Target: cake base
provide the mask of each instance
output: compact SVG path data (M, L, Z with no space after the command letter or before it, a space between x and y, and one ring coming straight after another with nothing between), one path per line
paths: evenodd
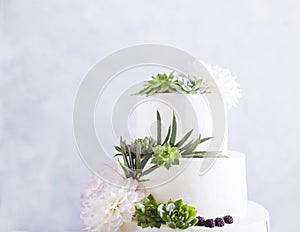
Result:
M223 227L208 228L195 226L188 229L184 231L189 232L209 232L213 231L224 232L270 232L269 225L269 214L267 210L263 207L256 203L249 201L248 204L248 210L247 214L244 218L237 221L230 225L227 224ZM183 231L183 230L176 229L172 229L165 226L163 226L159 229L155 228L144 228L138 227L136 222L132 220L132 222L124 224L121 229L122 232L156 232L154 231L163 232L168 232Z

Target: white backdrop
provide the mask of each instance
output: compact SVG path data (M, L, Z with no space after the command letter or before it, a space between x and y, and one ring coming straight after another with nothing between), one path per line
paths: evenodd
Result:
M299 139L300 135L299 121L300 115L299 103L300 95L299 87L300 17L300 2L296 0L253 0L249 1L233 0L224 1L174 0L165 1L157 0L108 1L100 0L80 1L0 0L0 184L0 231L20 230L31 231L66 231L79 230L81 225L79 217L79 195L91 175L78 156L74 141L72 129L72 106L78 85L91 66L108 54L122 48L143 43L155 43L171 45L183 49L209 63L216 64L231 69L236 74L243 90L243 97L238 106L229 112L229 136L231 149L242 151L247 154L247 158L249 197L265 206L270 211L272 232L299 231L300 179L299 163L300 159Z

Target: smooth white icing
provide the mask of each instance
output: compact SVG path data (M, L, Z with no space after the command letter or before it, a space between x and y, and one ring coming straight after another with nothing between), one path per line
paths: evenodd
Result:
M173 94L165 93L143 98L143 100L139 100L132 111L130 117L133 118L135 123L130 127L132 138L141 137L152 134L156 138L156 110L160 111L162 117L163 129L163 135L166 134L168 127L171 123L172 115L174 111L177 119L177 139L179 139L190 130L194 128L194 134L190 137L196 138L200 133L202 137L206 137L217 136L213 134L212 135L213 127L211 111L203 94ZM218 150L227 152L228 148L228 135L227 122L226 124L224 134L223 142L221 146ZM209 149L209 141L199 145L198 149L203 150Z
M267 210L261 206L256 203L248 201L248 207L247 213L245 217L239 220L235 220L233 224L229 225L227 224L223 227L208 228L195 226L183 231L189 232L270 232L269 225L269 215ZM147 228L143 229L137 226L137 221L132 221L132 222L124 224L121 229L122 232L152 232L156 231L163 232L171 232L182 231L178 229L171 229L163 225L160 229L154 228Z
M229 158L206 158L180 159L180 166L174 166L170 169L160 168L145 177L151 180L144 183L148 193L152 193L159 202L166 202L171 199L172 200L183 199L185 203L193 206L198 210L198 214L208 218L213 218L229 214L237 218L241 218L247 213L247 191L246 178L245 155L241 153L231 151L225 154Z

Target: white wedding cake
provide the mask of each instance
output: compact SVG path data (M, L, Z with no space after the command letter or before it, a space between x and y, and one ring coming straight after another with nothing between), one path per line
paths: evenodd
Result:
M144 88L131 96L141 103L150 102L144 110L140 107L134 112L135 130L138 138L128 143L121 137L119 146L115 146L116 152L116 158L119 165L109 176L117 176L111 185L99 179L94 179L82 196L82 212L81 216L84 221L84 229L89 231L98 232L148 232L157 231L166 232L170 231L207 232L211 231L226 232L269 232L269 216L267 210L258 204L248 200L246 174L246 157L244 153L228 150L227 127L226 123L221 143L217 150L209 144L220 136L213 134L211 113L203 98L203 94L214 94L214 88L219 90L226 105L230 107L236 104L240 95L238 85L235 81L235 77L227 70L203 64L219 86L212 86L196 74L186 75L173 72L166 74L158 74L145 84ZM164 120L167 116L172 119L167 124ZM150 132L148 136L140 135L146 132ZM116 182L120 186L113 186ZM193 110L187 107L191 106Z
M203 226L194 226L189 228L188 231L195 232L213 231L244 232L269 232L269 216L267 210L258 204L248 200L247 192L246 169L246 156L242 153L228 150L227 131L226 136L221 148L223 157L215 157L195 158L187 159L181 158L180 165L172 167L172 169L159 169L149 174L147 178L151 180L149 184L145 182L147 192L155 196L157 201L162 202L168 202L169 200L182 199L187 203L194 206L197 210L200 216L206 219L213 219L230 214L234 219L234 223L221 227L210 228ZM197 104L196 109L202 113L202 121L207 122L200 130L209 133L209 129L204 127L212 120L209 117L208 111L202 98L194 95L192 100L192 104ZM175 231L165 225L160 228L142 228L138 226L136 220L129 223L125 223L122 227L122 232L133 231ZM183 104L181 96L175 93L158 96L158 98L163 100L169 102L169 105ZM229 71L216 67L206 65L212 75ZM146 115L141 113L144 122L151 121ZM138 127L145 127L145 124L141 123ZM185 119L190 119L185 114ZM163 177L169 176L169 178L162 178Z

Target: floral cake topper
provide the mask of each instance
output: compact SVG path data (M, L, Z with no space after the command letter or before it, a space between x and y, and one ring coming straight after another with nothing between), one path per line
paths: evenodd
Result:
M140 95L152 96L156 94L169 93L192 94L206 94L214 92L214 87L209 85L203 78L199 69L199 66L195 63L189 66L191 67L187 75L182 73L172 72L168 74L164 73L153 76L151 80L146 81L144 88L135 94ZM222 96L225 103L229 109L233 106L236 106L241 95L241 91L240 86L236 81L237 78L230 70L214 65L207 64L202 61L201 62L207 70L214 79L220 91Z

